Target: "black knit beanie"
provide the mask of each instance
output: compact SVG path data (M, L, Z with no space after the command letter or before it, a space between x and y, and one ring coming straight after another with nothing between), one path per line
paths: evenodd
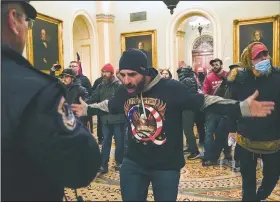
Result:
M137 49L129 49L125 51L124 51L120 59L119 64L119 70L122 70L127 69L135 71L143 75L149 76L149 71L147 57L141 50Z

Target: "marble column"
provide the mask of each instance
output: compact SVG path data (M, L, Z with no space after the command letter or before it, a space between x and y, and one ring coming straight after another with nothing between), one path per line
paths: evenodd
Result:
M99 58L100 68L102 68L104 64L109 63L113 64L115 60L115 51L117 50L114 50L115 44L114 36L115 30L114 21L115 17L112 13L112 7L113 3L109 1L96 1L96 5L97 11L96 18L98 35L99 47Z
M96 17L98 33L99 47L100 58L99 59L101 66L102 66L107 63L113 63L114 59L114 48L115 46L113 38L114 28L114 20L115 16L110 14L97 14Z
M177 52L178 62L183 61L184 61L185 53L185 46L184 42L185 32L183 28L185 27L183 26L181 26L185 24L182 23L182 24L177 30L176 36L177 44L178 44L177 48Z

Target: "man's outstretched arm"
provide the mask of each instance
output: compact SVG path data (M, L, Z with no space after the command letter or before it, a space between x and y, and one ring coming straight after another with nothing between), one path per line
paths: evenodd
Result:
M256 99L259 94L257 90L253 95L249 96L246 100L240 102L235 100L228 99L224 99L220 97L216 96L205 95L196 93L179 93L183 91L186 92L184 84L183 86L178 87L177 91L181 91L177 93L182 95L179 103L182 107L182 110L187 109L195 111L201 110L206 111L211 111L211 112L223 115L227 115L235 117L241 117L239 116L248 117L265 117L270 114L273 109L274 111L274 102L266 101L257 101Z
M124 113L124 103L127 98L121 94L123 94L124 87L120 86L117 90L115 94L109 99L98 103L90 104L85 103L81 98L80 101L81 104L72 104L71 107L72 109L78 117L83 116L89 115L91 116L96 115L100 115L103 113L117 114Z

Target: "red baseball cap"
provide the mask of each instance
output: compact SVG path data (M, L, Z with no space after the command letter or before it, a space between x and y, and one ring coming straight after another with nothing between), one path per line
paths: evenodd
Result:
M267 47L263 44L261 43L256 43L258 44L254 44L252 47L251 56L252 54L252 59L255 59L257 55L261 52L266 51L268 51Z
M101 70L102 71L107 71L112 73L113 75L114 73L114 67L109 63L107 64L105 64Z

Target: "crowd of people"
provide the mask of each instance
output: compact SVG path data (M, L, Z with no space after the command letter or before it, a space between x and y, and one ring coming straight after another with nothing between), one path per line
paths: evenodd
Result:
M58 77L55 76L57 64L50 67L50 76L34 68L22 55L28 29L32 28L37 12L27 1L1 1L2 63L2 100L1 104L2 112L2 147L1 151L2 163L2 201L16 200L61 201L66 187L75 189L88 186L99 171L102 175L110 170L108 165L113 139L115 143L115 170L119 171L121 195L124 201L146 201L148 192L148 188L151 182L155 201L176 201L180 178L180 170L186 165L184 154L189 154L187 160L201 159L203 166L218 166L222 151L226 162L233 163L235 171L240 171L242 178L242 200L246 201L265 200L271 193L279 180L280 170L280 90L280 68L273 66L267 47L262 42L253 42L244 49L239 63L231 64L229 73L223 69L223 60L216 58L210 61L211 70L208 74L198 73L195 69L181 61L177 66L178 81L173 78L169 69L158 70L148 64L147 56L140 49L130 49L123 52L116 70L112 64L105 64L101 69L101 77L96 80L92 86L88 78L79 71L80 66L78 61L71 61ZM256 166L258 157L263 161L263 179L260 187L256 191ZM92 116L97 116L97 141L94 136ZM197 141L194 129L196 125L199 141ZM186 140L184 149L184 135Z

